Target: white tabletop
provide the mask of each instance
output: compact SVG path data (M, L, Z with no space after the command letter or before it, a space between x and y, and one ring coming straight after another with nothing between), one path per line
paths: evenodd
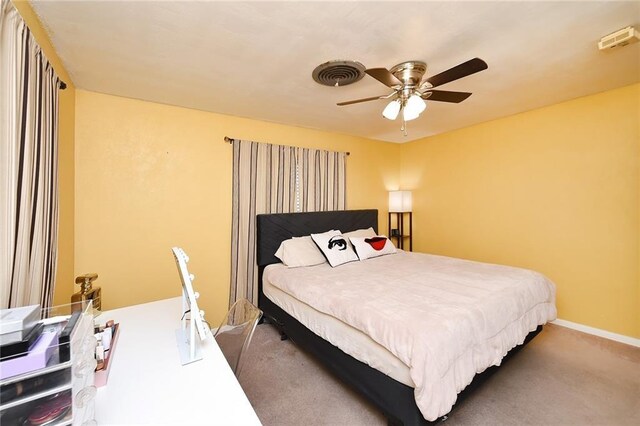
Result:
M96 400L96 419L99 424L190 424L261 425L258 418L214 339L210 338L201 343L203 359L185 366L181 365L174 331L179 328L182 313L180 297L113 310L101 314L98 318L101 324L112 318L120 325L120 334L115 350L107 385L98 389Z

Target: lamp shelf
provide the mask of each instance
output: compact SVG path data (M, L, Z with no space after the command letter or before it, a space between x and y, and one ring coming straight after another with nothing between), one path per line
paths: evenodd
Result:
M408 238L408 250L412 252L412 212L388 212L388 227L389 237L393 243L395 238L397 248L405 250L407 240ZM408 230L405 230L405 218L408 214ZM395 228L391 227L395 223Z

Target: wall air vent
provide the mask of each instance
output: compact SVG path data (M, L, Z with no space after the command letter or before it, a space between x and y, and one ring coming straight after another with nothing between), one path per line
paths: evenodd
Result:
M356 82L363 78L364 74L365 68L361 63L355 61L341 60L335 60L321 64L314 69L312 76L317 83L328 86L335 86L335 87L348 85Z
M603 37L602 37L598 44L599 49L602 50L623 46L636 42L640 39L640 34L634 27L630 26Z

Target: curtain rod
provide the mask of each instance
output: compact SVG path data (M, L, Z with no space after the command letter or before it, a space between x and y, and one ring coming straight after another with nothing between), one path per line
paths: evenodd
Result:
M234 139L232 138L228 138L230 137L226 136L225 135L224 140L226 143L230 143L230 144L232 143ZM348 157L350 154L350 152L345 152L345 153Z
M65 90L67 87L66 83L64 81L60 80L60 90Z

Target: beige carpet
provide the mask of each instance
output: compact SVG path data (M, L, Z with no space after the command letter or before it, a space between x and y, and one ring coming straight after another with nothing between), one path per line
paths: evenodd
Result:
M559 326L549 325L536 338L455 408L446 425L640 425L640 349L570 330ZM336 379L312 358L300 350L290 341L280 341L278 332L270 325L265 324L258 326L240 378L241 384L264 426L298 425L386 425L386 420L375 408Z

